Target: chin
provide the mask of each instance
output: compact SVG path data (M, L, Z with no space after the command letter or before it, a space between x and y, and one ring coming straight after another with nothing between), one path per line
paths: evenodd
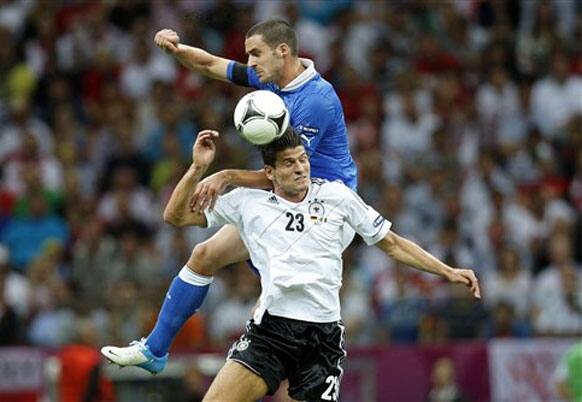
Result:
M308 190L309 186L307 181L304 185L302 185L298 186L297 191L298 193Z

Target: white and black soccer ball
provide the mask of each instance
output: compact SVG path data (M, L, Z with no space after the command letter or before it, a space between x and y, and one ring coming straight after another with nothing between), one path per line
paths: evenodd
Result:
M273 92L265 90L258 90L247 94L241 98L236 106L234 113L234 121L235 127L239 132L243 138L256 145L263 145L271 142L275 139L283 134L289 125L289 113L283 100Z

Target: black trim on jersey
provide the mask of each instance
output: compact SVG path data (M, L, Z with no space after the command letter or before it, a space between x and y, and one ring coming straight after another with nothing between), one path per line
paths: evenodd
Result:
M248 77L247 65L235 61L232 70L232 78L231 80L233 83L241 86L250 87Z

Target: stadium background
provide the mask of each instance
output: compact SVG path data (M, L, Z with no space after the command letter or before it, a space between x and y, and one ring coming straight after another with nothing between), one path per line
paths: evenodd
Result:
M161 209L189 160L196 129L211 128L221 131L215 170L231 167L260 168L260 155L233 132L233 106L246 90L191 74L154 46L153 35L160 28L174 28L183 42L244 63L244 33L256 21L274 17L286 18L298 31L301 55L314 59L318 70L334 85L343 103L352 152L359 166L359 193L394 223L394 228L452 265L475 268L482 282L483 303L472 301L467 291L393 264L377 250L357 241L346 251L342 311L347 328L349 354L341 401L423 401L441 383L456 383L467 401L557 400L554 390L556 364L564 350L582 335L581 211L582 207L582 20L580 3L566 0L336 1L140 1L0 0L0 401L58 400L74 402L93 373L106 401L194 401L208 383L230 342L239 335L259 293L258 280L244 264L220 271L200 314L190 320L175 342L175 359L166 374L153 379L129 369L90 371L99 360L93 348L106 344L124 344L149 332L169 281L187 259L192 246L212 234L204 229L176 230L161 222Z

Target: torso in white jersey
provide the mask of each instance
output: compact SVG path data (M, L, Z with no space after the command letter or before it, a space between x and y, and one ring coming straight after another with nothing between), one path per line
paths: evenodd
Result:
M350 227L363 237L367 244L373 244L382 239L390 229L391 223L383 218L380 214L361 200L357 194L340 182L313 179L304 201L293 203L269 191L245 188L238 188L218 198L214 210L205 212L209 227L230 223L238 227L253 262L260 272L262 289L260 304L255 313L254 319L259 324L266 309L273 315L300 320L320 323L340 320L339 290L342 283L342 253L351 237L343 235Z

